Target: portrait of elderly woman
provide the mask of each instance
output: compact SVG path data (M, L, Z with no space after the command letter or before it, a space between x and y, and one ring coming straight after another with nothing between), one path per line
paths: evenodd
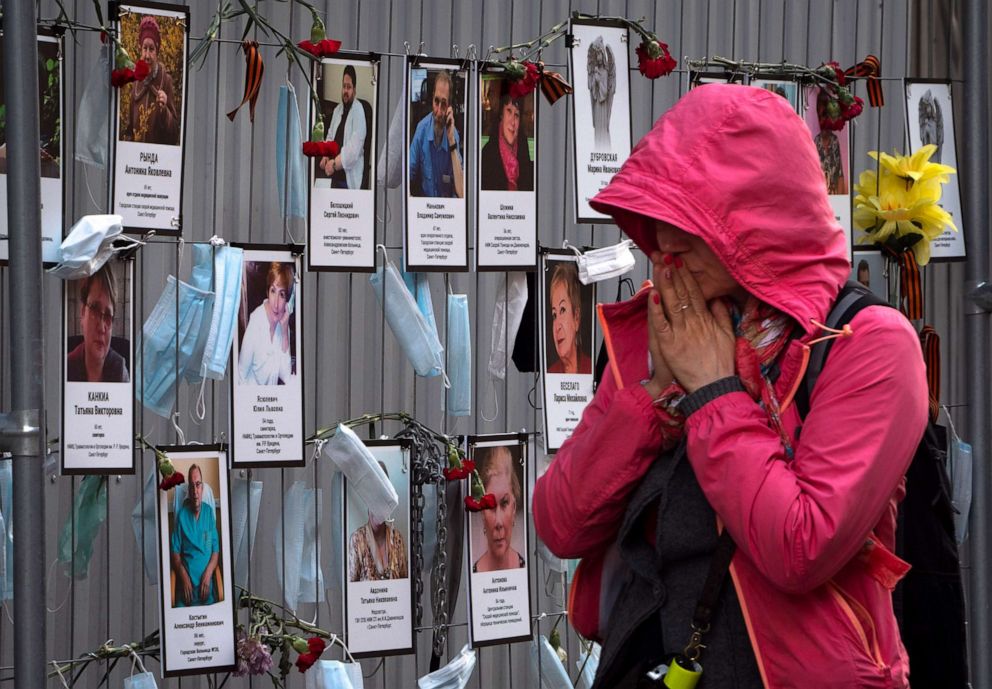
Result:
M524 535L525 523L522 517L525 506L522 493L522 481L523 467L519 459L520 445L507 446L477 447L474 454L477 469L486 493L494 494L497 508L484 510L471 515L474 545L484 542L485 551L472 563L472 573L480 573L525 567L525 561L520 551L524 549ZM473 558L482 549L480 545L473 548ZM483 539L477 537L480 522ZM521 528L515 528L519 520Z
M846 127L840 131L820 130L814 133L814 142L826 181L827 193L833 195L848 194L848 185L846 172L847 162L847 145L848 130ZM817 89L815 115L807 114L806 123L819 129L818 119L824 115L829 100L823 91Z
M250 261L246 263L244 294L239 319L241 323L241 336L238 354L238 375L241 384L262 385L286 384L295 372L295 322L293 305L295 301L295 265L288 262L262 262ZM246 319L251 304L257 304ZM264 292L260 287L264 278Z
M113 263L107 263L92 276L71 283L70 289L75 289L78 303L78 320L75 326L69 324L70 310L67 305L66 382L119 383L129 383L128 357L130 347L127 338L113 336L116 329L121 336L126 332L126 326L118 311L123 307L124 284L118 286L118 279L113 272Z
M545 348L548 373L567 374L590 374L592 370L592 361L590 353L592 334L592 300L591 287L583 286L579 280L577 266L572 260L554 263L547 281L547 314L545 318Z
M121 103L121 140L166 145L179 145L181 102L172 76L163 60L163 32L160 27L160 22L176 22L174 19L144 15L138 24L136 53L131 56L136 60L143 60L148 64L149 73L146 79L124 86L130 90L128 100ZM179 46L180 66L182 57L182 42Z
M484 88L483 99L482 128L489 135L481 150L481 188L485 190L508 191L534 191L534 164L532 159L529 138L533 136L534 92L522 98L511 98L506 78L488 79L488 87Z

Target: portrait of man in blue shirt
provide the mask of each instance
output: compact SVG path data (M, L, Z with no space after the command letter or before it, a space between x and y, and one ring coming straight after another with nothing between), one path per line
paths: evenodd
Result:
M213 581L214 572L218 565L220 555L215 515L212 506L204 508L202 470L195 464L189 468L187 496L175 514L175 522L170 541L170 557L172 569L176 575L176 598L172 607L186 607L208 605L217 602L218 598Z
M410 196L452 198L464 198L464 177L459 134L455 126L454 110L451 101L453 90L452 78L448 72L441 70L435 74L433 88L432 109L417 124L410 146L409 175Z

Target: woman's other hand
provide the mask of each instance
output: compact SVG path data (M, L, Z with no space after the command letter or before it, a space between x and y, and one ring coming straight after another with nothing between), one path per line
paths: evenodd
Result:
M658 330L660 326L658 315L658 309L648 308L648 343L653 369L652 377L643 386L652 399L657 399L668 386L673 382L674 376L667 364L658 341ZM649 297L649 302L653 299L654 291Z
M649 321L656 346L671 372L689 394L710 383L734 374L735 334L728 309L722 299L714 299L708 306L693 275L685 267L677 255L655 253L652 257L655 286L649 298Z

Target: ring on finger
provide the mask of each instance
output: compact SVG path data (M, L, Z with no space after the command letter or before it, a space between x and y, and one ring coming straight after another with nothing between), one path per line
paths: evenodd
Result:
M690 304L686 303L680 305L679 310L682 311L686 310L686 309L690 308Z

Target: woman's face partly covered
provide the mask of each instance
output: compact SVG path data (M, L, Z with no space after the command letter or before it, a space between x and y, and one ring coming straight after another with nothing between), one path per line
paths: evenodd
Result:
M552 321L552 332L558 357L561 359L576 360L576 338L579 326L579 318L570 297L567 284L559 280L552 284L550 294Z
M82 309L81 322L87 360L95 362L104 360L109 350L112 334L112 328L114 313L114 305L100 280L93 280L87 295L87 300Z
M497 505L495 509L487 509L482 511L486 539L489 552L497 559L503 558L509 549L516 515L516 503L509 474L501 472L490 476L485 489L487 493L491 493L496 497Z
M716 255L702 239L663 221L655 220L655 235L659 253L652 255L651 259L657 269L661 265L665 254L672 254L680 258L697 283L703 296L707 301L720 297L731 297L736 300L746 299L747 293L733 278Z

